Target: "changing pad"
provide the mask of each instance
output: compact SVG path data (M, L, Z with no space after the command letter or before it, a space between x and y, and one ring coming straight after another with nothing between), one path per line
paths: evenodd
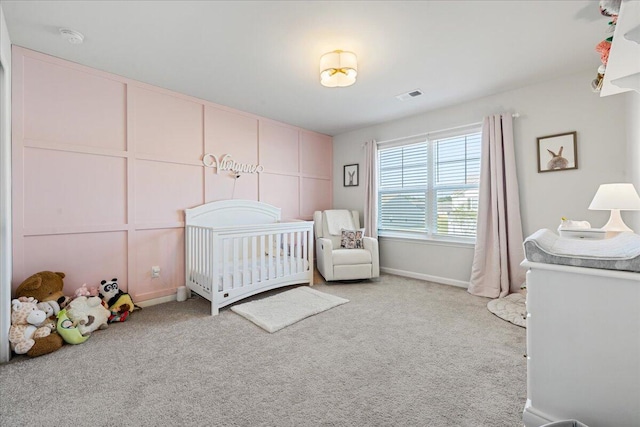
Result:
M640 272L640 235L629 233L622 233L609 239L597 240L573 239L560 237L548 229L541 229L525 239L524 246L526 259L533 262L615 270Z

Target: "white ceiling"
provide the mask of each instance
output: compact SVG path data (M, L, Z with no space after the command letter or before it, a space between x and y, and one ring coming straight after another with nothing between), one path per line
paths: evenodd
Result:
M82 64L329 135L335 135L369 125L435 109L592 68L595 76L600 59L593 47L604 38L608 20L598 13L598 1L580 0L558 1L280 1L276 2L260 1L2 1L12 43ZM348 88L325 88L319 84L319 56L334 49L351 50L359 56L358 83ZM83 45L72 45L62 39L58 31L62 26L78 30L86 36ZM399 101L394 96L420 87L425 95L406 101Z

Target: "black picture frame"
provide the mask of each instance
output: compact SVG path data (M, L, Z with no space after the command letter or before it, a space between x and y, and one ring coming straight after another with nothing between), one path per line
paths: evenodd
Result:
M538 173L578 169L577 131L545 136L537 138L537 149Z
M343 187L354 187L359 185L359 164L351 164L347 165L344 165L343 170Z

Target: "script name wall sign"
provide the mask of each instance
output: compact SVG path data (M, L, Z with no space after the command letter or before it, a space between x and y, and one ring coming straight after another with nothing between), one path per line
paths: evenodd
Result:
M206 153L203 157L202 162L205 167L216 168L216 175L221 171L229 171L247 173L260 173L264 171L264 167L261 165L254 165L237 162L233 160L230 154L226 154L220 158L210 153Z

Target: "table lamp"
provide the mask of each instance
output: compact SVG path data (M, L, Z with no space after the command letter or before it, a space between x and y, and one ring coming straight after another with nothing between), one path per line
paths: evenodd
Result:
M632 183L613 183L611 184L602 184L597 191L589 207L589 210L611 210L609 221L602 229L612 234L616 234L620 232L633 232L623 221L620 214L620 210L640 210L640 198Z

